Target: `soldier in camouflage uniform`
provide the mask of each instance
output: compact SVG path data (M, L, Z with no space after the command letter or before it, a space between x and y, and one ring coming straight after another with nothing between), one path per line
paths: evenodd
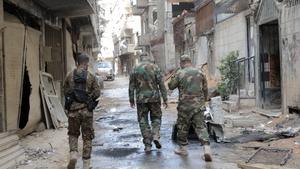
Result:
M161 145L159 141L160 137L160 131L162 114L161 107L161 95L163 99L163 103L166 109L168 107L167 100L167 92L163 80L161 72L159 68L156 64L152 63L148 53L141 54L141 64L137 65L133 71L130 76L129 91L129 96L131 107L135 109L135 102L137 105L137 112L138 120L140 128L143 138L143 142L145 146L145 152L147 153L151 152L152 140L156 146L156 148L160 149ZM150 113L151 127L148 121L149 111ZM136 95L136 100L134 98Z
M210 161L212 160L210 152L209 141L209 137L204 120L205 102L207 99L208 90L207 87L207 81L205 75L201 71L197 69L192 66L191 58L187 55L183 55L180 59L180 64L181 68L172 76L171 80L168 84L170 91L178 88L179 92L179 101L177 109L178 110L177 129L178 127L177 140L179 147L175 151L176 154L183 155L187 155L186 145L189 143L187 139L189 131L190 126L192 125L199 138L201 142L204 146L204 155L205 161Z
M94 138L93 119L93 112L88 111L87 104L75 102L71 104L69 111L67 112L68 118L68 129L70 152L70 161L67 169L74 169L76 164L78 153L78 138L80 135L80 128L81 128L83 143L83 152L82 156L83 160L83 169L90 169L90 162L92 147L92 139ZM73 90L76 83L77 83L76 78L81 76L81 75L85 74L85 79L83 80L85 85L84 87L91 98L98 98L100 95L100 88L96 80L96 78L92 73L88 71L89 56L86 54L78 54L77 57L78 64L77 68L68 74L65 80L64 85L64 91L66 95Z

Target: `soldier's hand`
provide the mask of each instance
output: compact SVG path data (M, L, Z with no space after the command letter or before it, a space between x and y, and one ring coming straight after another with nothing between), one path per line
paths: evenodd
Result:
M166 110L168 107L168 103L166 102L164 102L163 105Z
M131 108L135 109L133 108L135 108L135 103L130 103Z

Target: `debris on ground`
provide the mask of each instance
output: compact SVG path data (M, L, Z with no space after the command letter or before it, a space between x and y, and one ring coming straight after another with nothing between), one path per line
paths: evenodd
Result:
M267 110L269 111L259 109L255 109L254 111L253 109L253 113L256 113L269 118L277 118L281 117L282 113L281 110Z
M33 149L35 148L26 148L25 150L25 154L27 161L34 161L42 159L46 159L48 158L47 156L53 153L54 153L54 151L52 146L49 142L49 144L51 148L47 149L39 148Z
M270 165L258 164L240 164L242 163L238 164L238 167L242 169L293 169L291 168L279 166Z
M261 148L254 153L246 162L246 163L257 164L255 163L270 165L285 165L287 161L290 157L292 152L292 149L273 148L267 147L263 147L265 148Z
M253 141L264 142L274 141L275 140L293 137L299 135L300 129L300 128L293 128L289 127L289 128L277 130L270 130L264 129L266 130L248 129L244 129L241 131L241 135L235 137L229 138L230 142L235 143L245 143Z

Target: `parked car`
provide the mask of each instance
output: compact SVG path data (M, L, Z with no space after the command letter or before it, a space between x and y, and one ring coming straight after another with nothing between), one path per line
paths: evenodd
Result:
M100 76L101 79L106 80L112 80L112 82L115 78L115 74L114 73L112 64L109 62L104 62L106 61L97 63L95 67L96 69L95 71L97 76Z

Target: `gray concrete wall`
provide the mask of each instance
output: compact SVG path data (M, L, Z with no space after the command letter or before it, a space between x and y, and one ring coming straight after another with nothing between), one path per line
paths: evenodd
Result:
M215 28L214 45L214 59L215 65L214 69L218 70L217 69L217 68L221 60L232 51L239 51L239 56L240 58L245 57L247 57L247 25L245 17L247 13L248 12L244 11L226 20L216 24ZM219 71L216 71L215 75L219 77Z
M281 18L280 17L281 23L281 49L282 59L281 64L282 68L282 76L283 110L287 113L287 106L300 106L300 71L299 67L300 63L300 5L292 7L288 8L287 7L282 9Z

